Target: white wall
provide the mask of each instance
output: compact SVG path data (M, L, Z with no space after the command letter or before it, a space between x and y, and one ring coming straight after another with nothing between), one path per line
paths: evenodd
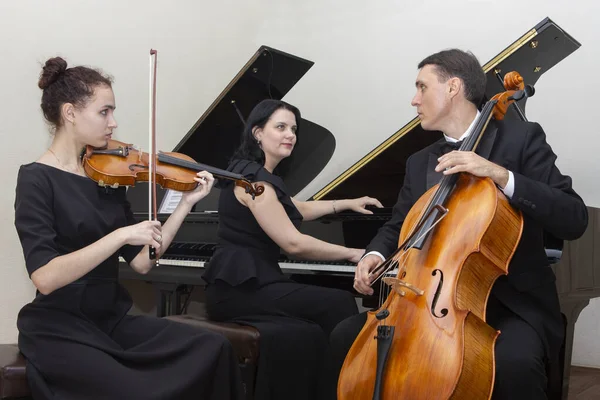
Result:
M600 169L595 158L600 144L593 119L600 85L594 76L599 59L597 47L600 31L596 24L600 3L593 0L564 2L555 0L503 1L469 0L409 1L258 0L253 2L233 1L162 1L0 0L0 49L3 59L0 77L2 121L0 135L9 146L1 148L0 167L4 172L1 179L7 194L0 202L1 229L0 250L5 259L0 268L0 342L16 341L15 318L20 307L32 298L33 290L25 272L20 248L13 226L14 187L18 166L36 159L50 142L38 108L41 92L36 85L42 62L58 53L71 63L98 66L114 76L119 126L117 138L147 147L148 113L148 49L158 48L158 147L171 150L259 46L263 44L312 60L316 63L285 99L301 108L304 117L329 129L336 136L337 148L333 158L321 174L299 196L307 198L416 115L410 105L417 63L426 55L450 46L472 50L483 64L547 16L583 44L581 48L538 79L535 97L528 101L527 116L541 123L559 157L558 166L574 178L574 187L590 206L600 207L600 186L593 184ZM600 366L600 349L596 348L590 332L597 325L579 322L574 363L580 353L592 357L584 363ZM598 318L598 302L582 313L580 320Z
M540 122L546 131L550 142L559 154L558 166L573 176L575 188L591 206L600 207L600 186L585 184L594 181L600 169L595 155L600 146L600 136L591 133L589 128L594 126L595 102L593 94L600 86L592 72L598 56L596 42L600 35L594 19L600 9L600 3L592 1L504 1L478 0L406 2L391 1L351 2L343 7L337 1L321 1L316 8L313 2L304 2L305 6L289 1L279 3L273 23L263 24L258 39L315 61L315 65L285 99L300 106L306 117L328 128L336 136L338 147L331 161L320 176L300 194L307 196L314 193L415 116L414 108L410 106L418 62L430 53L449 47L457 47L473 51L483 65L547 16L582 43L582 47L538 79L535 96L527 102L527 118Z
M573 347L572 362L573 365L592 367L596 367L600 368L600 344L598 340L600 329L600 298L596 298L591 300L590 304L581 313L575 328L575 339Z

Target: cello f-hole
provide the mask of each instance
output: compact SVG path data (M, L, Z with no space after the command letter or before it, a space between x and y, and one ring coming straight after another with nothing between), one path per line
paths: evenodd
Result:
M434 295L434 298L432 302L431 311L434 316L438 318L442 318L446 316L448 313L448 309L444 308L440 310L440 314L437 313L435 309L442 289L443 283L443 271L439 269L435 269L432 273L432 276L436 276L439 271L440 276L440 280L439 281L438 286Z

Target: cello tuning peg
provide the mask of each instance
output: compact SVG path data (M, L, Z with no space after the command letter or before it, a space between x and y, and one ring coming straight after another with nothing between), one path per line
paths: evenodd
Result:
M535 93L535 87L530 84L526 84L524 90L526 97L532 97Z

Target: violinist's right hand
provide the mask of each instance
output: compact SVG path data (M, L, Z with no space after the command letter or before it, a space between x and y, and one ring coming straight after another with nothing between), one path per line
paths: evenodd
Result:
M354 288L360 293L366 295L373 295L373 290L370 285L372 280L376 277L370 275L371 270L372 271L384 261L378 256L373 254L370 254L362 259L358 264L355 271Z
M126 244L137 246L142 245L146 245L153 246L159 253L162 240L161 225L160 221L144 221L139 223L122 228L125 235L125 240Z

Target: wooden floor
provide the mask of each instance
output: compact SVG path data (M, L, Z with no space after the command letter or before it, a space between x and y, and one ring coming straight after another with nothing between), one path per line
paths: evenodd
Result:
M600 400L600 369L579 367L573 366L571 369L568 400Z

